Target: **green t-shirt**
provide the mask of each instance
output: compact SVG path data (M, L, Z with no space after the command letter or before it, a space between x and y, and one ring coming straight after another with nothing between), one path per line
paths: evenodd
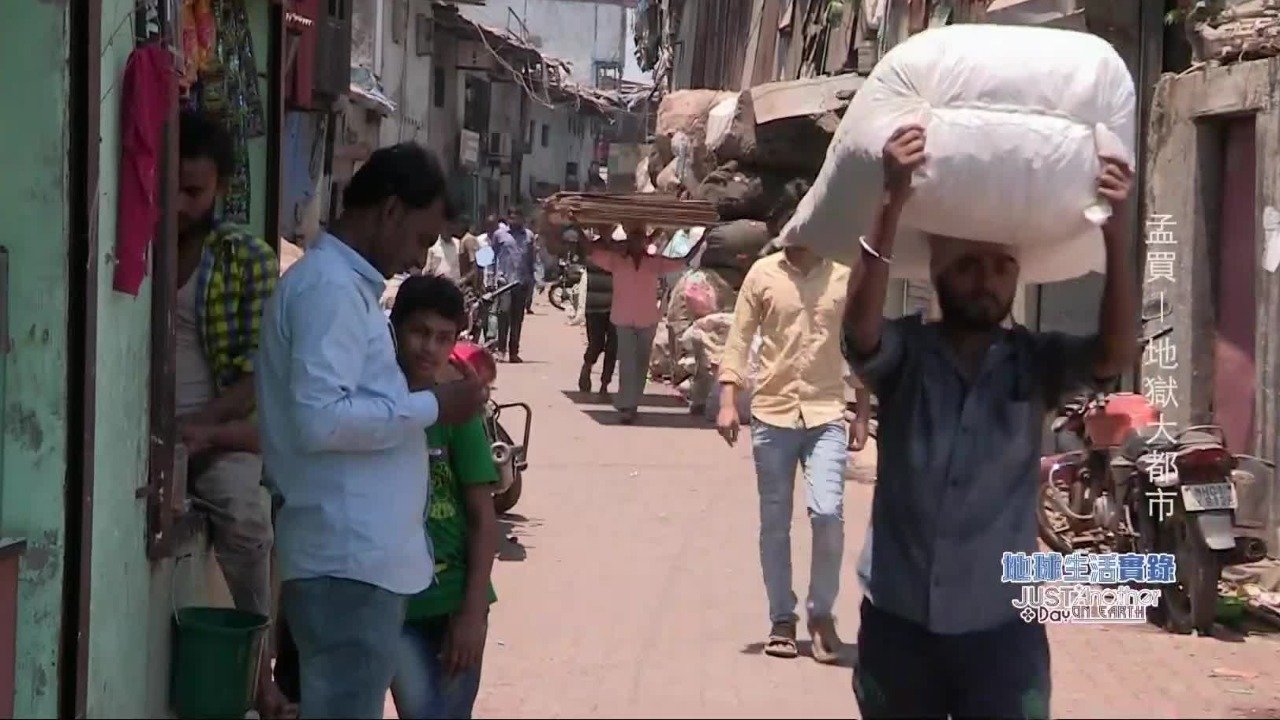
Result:
M430 457L431 493L426 523L435 559L435 579L431 587L409 600L406 620L419 620L452 614L459 609L465 596L468 524L465 503L464 487L495 484L499 481L482 417L478 416L463 424L454 426L438 424L427 429L426 434ZM496 596L491 585L489 589L489 600L494 603Z

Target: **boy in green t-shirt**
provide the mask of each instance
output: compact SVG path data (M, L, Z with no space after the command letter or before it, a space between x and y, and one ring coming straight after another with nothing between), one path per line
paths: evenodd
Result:
M427 429L424 441L429 445L431 492L426 524L436 564L433 585L409 601L396 673L391 687L399 718L470 718L478 689L490 604L496 600L490 580L499 532L491 493L499 479L481 415L459 425L436 424ZM461 289L447 278L431 275L408 277L400 286L390 317L397 343L399 362L412 390L423 390L462 375L448 362L459 334L466 324L465 303Z

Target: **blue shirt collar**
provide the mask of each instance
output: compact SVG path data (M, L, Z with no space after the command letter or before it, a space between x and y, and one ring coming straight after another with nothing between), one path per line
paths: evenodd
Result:
M345 261L351 269L377 287L380 292L386 285L386 278L360 254L340 239L328 232L323 232L317 241L316 245L318 249L324 249L335 253Z

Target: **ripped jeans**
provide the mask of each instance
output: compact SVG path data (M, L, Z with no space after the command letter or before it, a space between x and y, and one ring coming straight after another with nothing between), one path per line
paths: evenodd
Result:
M760 502L760 554L771 622L796 621L796 597L793 591L790 534L792 521L794 486L797 466L803 467L807 485L808 512L813 535L813 544L807 612L810 619L831 616L838 593L844 542L843 513L844 474L848 456L848 432L843 420L808 428L786 428L769 425L752 418L752 440Z

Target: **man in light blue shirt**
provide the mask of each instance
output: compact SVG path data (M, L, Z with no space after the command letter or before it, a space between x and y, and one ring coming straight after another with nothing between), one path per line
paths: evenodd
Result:
M402 625L407 598L431 585L434 561L422 525L429 492L428 456L424 430L437 421L459 422L480 412L483 394L474 376L429 392L410 392L396 361L395 339L379 303L386 277L411 268L440 231L448 215L444 174L436 158L418 145L406 144L376 151L353 178L345 193L343 217L290 268L265 308L256 385L265 461L270 484L281 502L276 529L284 614L300 653L301 717L382 718L383 698L394 673L394 648Z
M503 282L519 282L517 286L503 296L501 302L498 327L498 350L500 355L505 354L511 363L521 363L520 344L524 318L536 284L535 273L536 252L533 235L526 226L523 212L517 208L510 210L508 226L499 228L492 236L492 245L496 255L498 273L503 277Z

